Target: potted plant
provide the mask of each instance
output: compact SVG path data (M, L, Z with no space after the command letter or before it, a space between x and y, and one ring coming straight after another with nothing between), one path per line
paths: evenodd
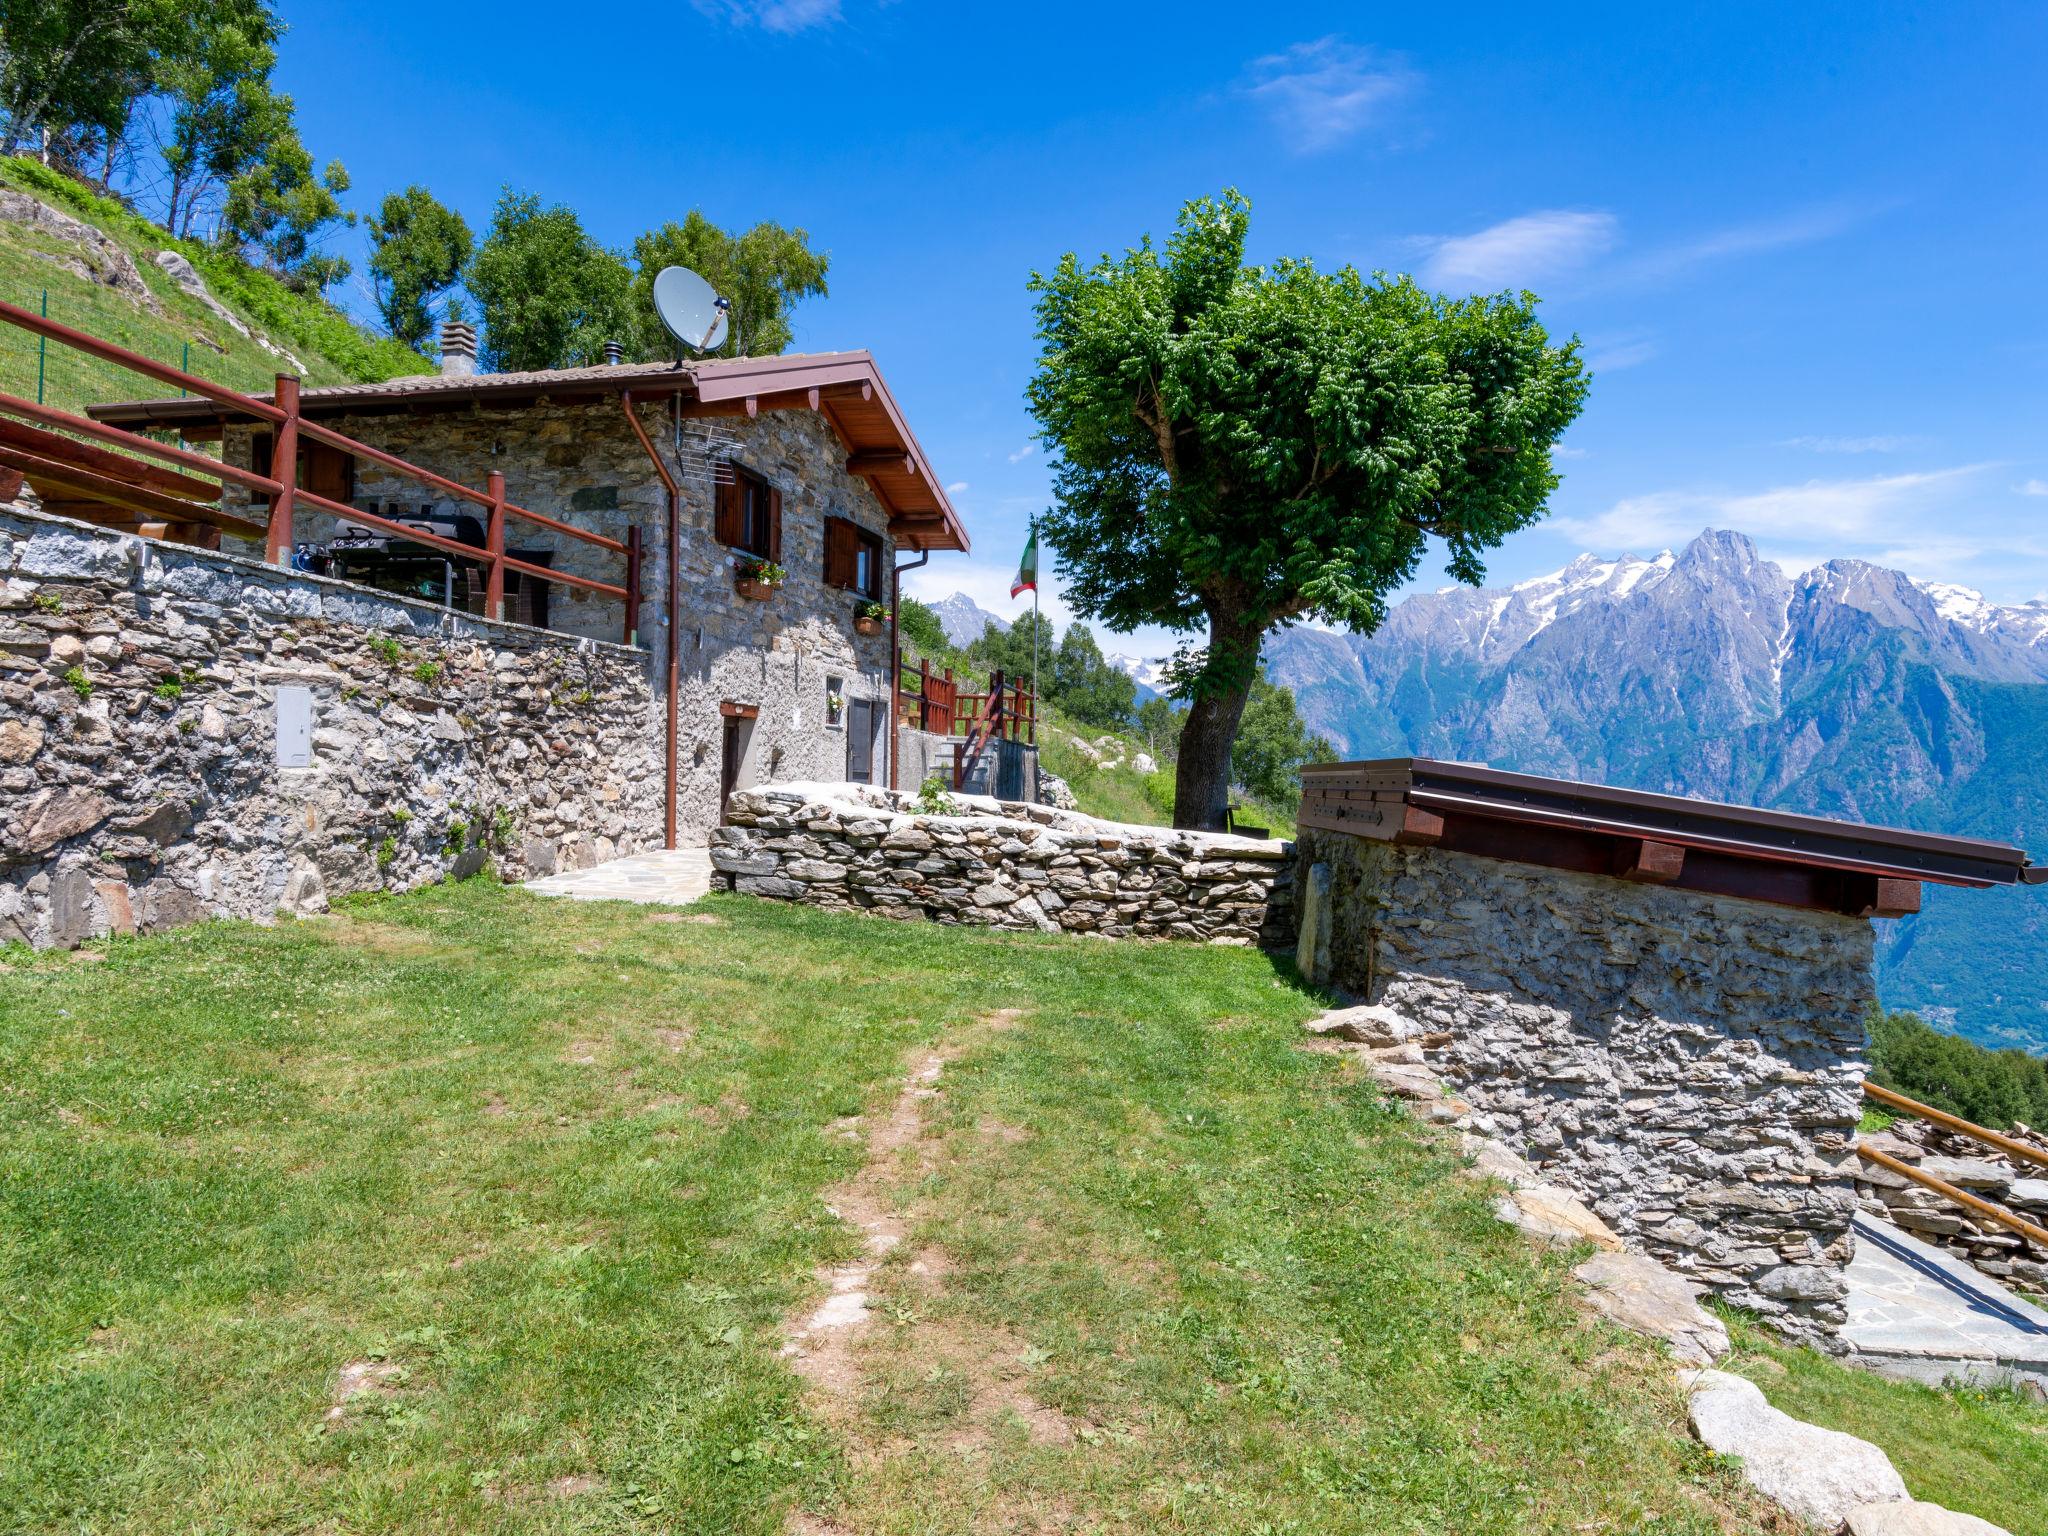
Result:
M828 723L834 725L840 723L844 710L844 697L835 691L827 695L826 704Z
M736 567L735 590L741 597L757 601L766 601L786 580L786 569L779 564L764 558L750 557L739 562Z
M858 634L871 637L879 635L888 616L888 610L882 602L872 600L860 604L856 611L854 627Z

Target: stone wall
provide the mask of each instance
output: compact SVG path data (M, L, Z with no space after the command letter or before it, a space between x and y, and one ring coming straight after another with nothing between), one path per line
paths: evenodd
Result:
M659 844L661 832L660 725L641 652L456 616L426 604L28 511L0 511L0 940L63 945L108 932L159 929L213 915L265 918L279 910L318 910L328 893L415 885L493 861L509 877L580 865ZM302 741L305 766L279 761Z
M802 409L720 420L734 438L731 458L781 491L783 588L764 602L739 597L733 587L734 551L714 540L711 478L685 472L665 403L637 406L642 425L683 486L680 579L678 822L684 840L700 840L719 819L726 720L738 718L739 784L843 780L849 775L848 730L855 700L871 702L886 719L891 684L888 635L860 636L852 626L860 597L823 582L824 519L837 515L882 537L885 561L893 558L887 515L864 480L846 473L846 449L822 414ZM665 493L615 398L596 403L326 418L335 429L462 483L481 487L494 468L505 473L508 498L521 506L619 540L637 525L645 546L639 643L650 655L655 694L662 695L666 652ZM508 523L507 548L551 551L558 569L615 583L622 578L623 558L513 519ZM621 605L556 584L550 598L549 627L599 639L621 639ZM354 503L364 508L448 503L419 485L359 464ZM297 519L298 541L324 541L333 533L333 519L308 512ZM223 450L230 462L249 462L251 428L229 430ZM878 729L873 753L875 781L885 783L884 732Z
M950 797L951 813L925 813L911 795L842 784L796 784L735 793L728 805L729 824L712 833L711 862L741 892L899 918L1121 938L1167 938L1243 945L1286 942L1292 935L1291 844L1117 824L1043 806L968 796Z
M1858 1178L1864 1213L1910 1231L1917 1239L1944 1249L2015 1290L2048 1300L2048 1248L1882 1166L1859 1159ZM2009 1211L2038 1226L2048 1227L2048 1171L2039 1163L2006 1156L1984 1144L1906 1114L1884 1131L1859 1138L1862 1143ZM2023 1126L2004 1133L2048 1156L2048 1138Z
M1790 1333L1825 1342L1844 1320L1842 1275L1856 1202L1854 1137L1859 1115L1872 937L1866 921L1321 832L1303 832L1303 969L1416 1022L1424 1057L1475 1110L1475 1128L1504 1141L1579 1194L1626 1240L1736 1303L1764 1314Z

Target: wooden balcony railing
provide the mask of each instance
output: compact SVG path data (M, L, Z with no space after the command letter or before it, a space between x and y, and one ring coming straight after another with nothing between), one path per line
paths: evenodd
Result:
M622 603L625 642L637 640L641 553L638 528L619 541L516 505L506 498L502 474L494 471L481 491L438 475L302 416L299 379L278 374L274 401L265 401L153 360L1 300L0 321L198 396L264 425L274 434L271 474L261 474L0 391L0 415L35 424L0 433L0 469L58 486L80 497L153 519L167 528L202 524L242 537L261 537L271 563L290 564L296 513L303 506L481 565L486 570L486 616L502 619L506 571L579 589ZM325 497L297 484L301 437L380 466L485 512L486 544L482 550ZM518 559L504 552L507 518L536 525L623 558L623 581L611 583ZM226 484L242 485L270 503L261 522L226 510L219 503ZM81 435L122 451L114 454L77 441ZM154 467L146 458L177 466L176 473Z

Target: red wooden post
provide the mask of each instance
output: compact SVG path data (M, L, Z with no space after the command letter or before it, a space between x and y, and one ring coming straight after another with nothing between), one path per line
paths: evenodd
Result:
M485 615L492 620L500 620L504 617L505 555L505 486L502 471L489 471L487 486L488 505L487 510L486 543L488 566Z
M637 646L637 631L639 607L641 599L641 577L642 555L640 530L636 524L627 530L626 574L624 608L625 644Z
M297 466L300 381L295 377L279 373L275 385L275 404L284 414L276 429L270 474L282 487L272 503L266 538L266 559L272 564L284 566L290 563L293 540Z

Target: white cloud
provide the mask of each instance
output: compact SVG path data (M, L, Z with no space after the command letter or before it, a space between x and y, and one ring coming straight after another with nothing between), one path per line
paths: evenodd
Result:
M1593 517L1557 517L1551 525L1600 549L1640 549L1683 543L1708 525L1736 529L1786 545L1824 545L1823 558L1860 552L1856 547L1919 541L1927 526L1923 515L1990 466L1978 464L1920 473L1808 482L1756 491L1665 490L1623 499Z
M2048 496L2048 481L2040 478L2031 478L2014 488L2017 494L2030 497L2039 497Z
M1596 375L1614 372L1637 366L1654 358L1658 351L1655 339L1647 333L1633 332L1598 341L1588 343L1586 365Z
M1008 462L1015 464L1033 456L1038 452L1039 445L1035 440L1026 442L1018 449L1008 455Z
M1918 436L1900 435L1838 436L1810 435L1782 440L1779 446L1829 454L1888 453L1926 445L1927 439Z
M1654 250L1637 259L1626 274L1642 281L1668 280L1702 264L1813 243L1842 233L1862 218L1865 211L1839 204L1803 210L1778 218L1733 225Z
M1264 106L1283 136L1298 153L1313 153L1333 148L1362 131L1382 107L1406 93L1415 82L1414 74L1397 61L1332 35L1254 60L1248 68L1245 93Z
M1588 457L1588 450L1561 444L1553 444L1550 451L1553 459L1582 459Z
M949 495L958 495L965 492L969 489L969 483L964 481L957 481L948 484L945 488Z
M1605 211L1542 210L1512 218L1467 235L1427 238L1423 274L1431 284L1488 290L1522 286L1578 269L1613 247L1619 233L1619 219Z
M700 12L736 26L757 25L767 31L788 35L841 20L840 0L692 0Z

